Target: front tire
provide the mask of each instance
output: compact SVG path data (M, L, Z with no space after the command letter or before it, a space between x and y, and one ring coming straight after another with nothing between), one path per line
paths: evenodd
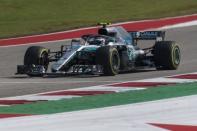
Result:
M48 57L49 51L49 50L43 47L39 46L32 46L28 48L25 54L24 59L24 65L29 66L39 65L44 66L45 70L47 71L49 63ZM35 76L37 75L33 75L27 74L30 76Z
M178 45L175 41L159 41L161 42L156 42L155 46L154 47L154 58L156 69L161 70L176 70L178 67L180 63L181 58L180 49Z
M104 46L99 48L98 47L96 54L96 58L97 64L99 64L103 66L103 71L104 75L111 76L113 76L119 73L120 63L120 59L119 54L116 48L108 46Z

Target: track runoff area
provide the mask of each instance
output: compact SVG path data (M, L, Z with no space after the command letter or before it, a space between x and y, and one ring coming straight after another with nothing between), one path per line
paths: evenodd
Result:
M193 73L183 74L172 76L125 82L121 83L115 83L108 85L102 85L84 88L79 88L67 90L49 92L36 94L12 97L2 98L0 100L0 124L0 130L15 130L13 131L22 130L62 130L63 128L74 131L77 130L114 130L147 130L154 131L164 130L183 131L187 130L192 131L197 129L195 117L197 115L196 108L194 104L197 98L197 95L188 96L180 95L182 97L159 100L148 102L142 102L150 100L135 101L142 103L132 104L126 103L127 105L109 107L71 112L67 112L73 110L49 111L45 110L41 111L23 111L38 103L38 106L44 102L59 101L67 99L68 100L80 99L89 96L97 95L102 96L101 94L113 94L119 92L136 91L150 89L156 87L173 85L177 84L181 86L184 83L188 83L197 82L197 72ZM187 16L154 20L131 22L116 24L121 25L128 30L136 30L159 29L178 28L188 26L197 25L197 15L193 15ZM77 37L88 32L95 33L97 27L93 27L82 29L69 31L49 34L25 37L0 40L0 46L18 46L26 44L32 44L40 42L63 40ZM89 109L88 108L80 108L82 109ZM61 112L66 112L68 113L59 113ZM46 126L39 126L44 125Z

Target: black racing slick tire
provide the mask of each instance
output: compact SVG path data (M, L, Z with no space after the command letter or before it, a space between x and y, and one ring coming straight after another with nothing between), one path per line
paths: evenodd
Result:
M153 49L154 53L154 60L156 68L156 69L161 70L176 70L178 67L180 63L181 57L180 49L178 45L175 41L159 41L161 42L156 42L156 43Z
M49 62L48 58L49 50L43 47L39 46L32 46L30 47L26 50L26 52L24 58L24 65L30 66L35 65L40 65L44 66L45 70L49 69L48 68Z
M104 75L109 76L113 76L119 73L120 63L120 59L119 54L116 48L108 46L104 46L99 48L98 47L96 54L96 60L97 64L102 65L103 67L103 71Z

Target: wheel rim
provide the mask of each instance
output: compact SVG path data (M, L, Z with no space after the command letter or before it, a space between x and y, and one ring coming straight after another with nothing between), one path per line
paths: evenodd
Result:
M40 59L40 65L43 65L45 69L46 70L47 70L49 62L48 59L48 53L47 52L43 52Z
M181 58L180 53L180 49L177 47L175 47L174 52L173 56L174 54L174 63L177 65L179 65L180 61L180 56Z
M113 52L112 64L113 70L117 72L119 69L119 67L120 63L118 54L114 53Z

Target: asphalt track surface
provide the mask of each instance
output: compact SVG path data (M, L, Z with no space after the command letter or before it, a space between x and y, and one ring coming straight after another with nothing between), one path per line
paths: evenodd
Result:
M36 78L30 78L24 75L18 76L14 75L16 71L16 65L22 64L23 60L24 54L29 45L18 46L8 47L0 47L0 97L16 96L21 95L31 94L57 90L62 90L74 88L91 86L98 85L107 84L117 82L129 81L142 79L158 77L178 74L194 72L197 70L197 26L193 26L189 27L185 27L167 30L166 35L166 40L174 40L178 42L180 46L182 55L182 59L181 64L178 70L158 71L154 69L145 70L126 73L115 76L95 76L97 77L89 76L80 76L58 77ZM39 45L49 48L53 50L60 50L60 45L69 43L69 41L62 41L60 42L52 42L40 44Z

